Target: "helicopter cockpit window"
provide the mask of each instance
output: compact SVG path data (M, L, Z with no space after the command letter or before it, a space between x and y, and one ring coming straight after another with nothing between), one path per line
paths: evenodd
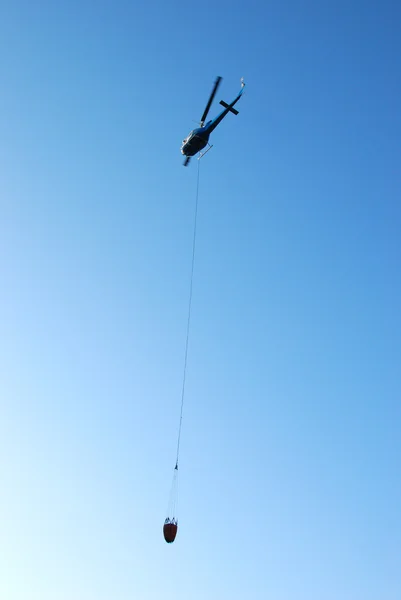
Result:
M193 131L191 131L188 135L183 141L183 144L186 144L193 136Z

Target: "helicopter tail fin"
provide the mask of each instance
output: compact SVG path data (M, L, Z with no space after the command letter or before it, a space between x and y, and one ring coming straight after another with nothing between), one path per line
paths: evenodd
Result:
M239 111L238 111L231 106L226 103L225 101L221 100L220 103L224 108L229 109L229 111L233 113L234 115L238 115L239 113Z

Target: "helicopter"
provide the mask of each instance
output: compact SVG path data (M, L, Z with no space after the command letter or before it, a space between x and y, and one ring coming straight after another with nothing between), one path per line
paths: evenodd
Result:
M212 146L209 143L209 136L226 115L230 112L238 116L238 111L232 107L239 101L243 93L245 85L243 78L241 78L241 90L237 97L229 104L221 100L220 104L225 108L217 117L205 123L206 118L217 91L223 77L218 76L215 81L210 97L200 121L200 127L191 131L182 143L181 152L185 157L183 165L187 166L192 156L200 152L200 158L210 150ZM208 145L210 147L203 153L200 151Z

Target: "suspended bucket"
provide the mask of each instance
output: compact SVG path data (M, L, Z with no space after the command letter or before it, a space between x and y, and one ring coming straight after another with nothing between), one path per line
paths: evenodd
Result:
M163 532L166 543L170 543L174 542L177 533L178 525L178 524L174 519L171 521L167 518L164 524L163 528Z
M171 543L174 542L177 532L178 527L177 512L178 488L178 467L177 464L174 470L170 494L169 502L167 510L167 515L163 527L163 532L164 538L167 543Z

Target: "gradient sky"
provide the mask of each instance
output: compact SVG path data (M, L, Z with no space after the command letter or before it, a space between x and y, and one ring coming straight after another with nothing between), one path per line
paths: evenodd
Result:
M17 0L0 5L0 406L0 596L2 600L238 600L399 600L401 596L401 279L401 115L401 4L395 1L177 2ZM162 529L174 464L183 362L197 163L184 170L179 149L182 140L200 117L216 75L224 78L210 116L219 110L217 101L234 99L242 75L248 85L237 116L229 115L213 134L214 147L201 162L197 254L180 465L179 530L175 544L164 543Z

